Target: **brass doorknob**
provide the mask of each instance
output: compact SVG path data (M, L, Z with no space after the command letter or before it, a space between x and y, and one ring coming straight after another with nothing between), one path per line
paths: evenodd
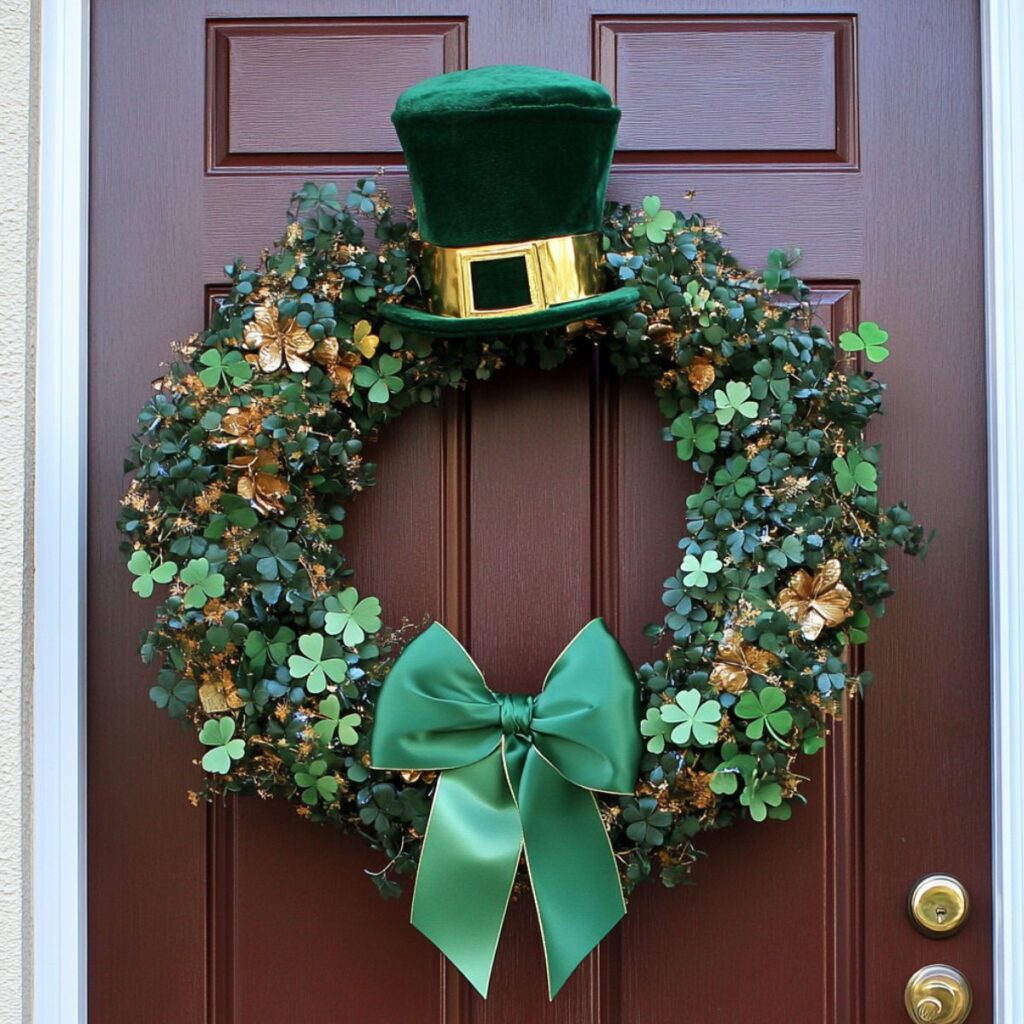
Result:
M905 1005L909 1018L918 1024L962 1024L969 1016L972 1005L972 995L969 983L961 972L947 965L933 964L920 969L908 980L905 991Z

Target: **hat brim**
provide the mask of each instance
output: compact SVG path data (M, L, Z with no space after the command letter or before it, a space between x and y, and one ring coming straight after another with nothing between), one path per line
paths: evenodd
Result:
M528 313L464 318L437 315L424 310L393 303L384 304L379 308L382 318L411 332L436 337L456 337L517 334L548 330L579 321L608 314L636 305L639 300L639 290L633 287L624 287L606 293Z

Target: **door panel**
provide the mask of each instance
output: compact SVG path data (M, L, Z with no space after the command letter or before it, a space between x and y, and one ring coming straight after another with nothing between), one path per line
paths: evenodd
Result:
M362 1024L668 1024L683 1019L694 1024L897 1024L905 979L921 964L947 959L975 984L977 1021L990 1019L986 516L977 10L972 0L817 0L796 10L786 2L691 0L670 16L652 2L464 1L454 14L434 0L332 5L329 19L315 0L93 0L90 393L89 793L90 1005L91 1020L263 1024L318 1018ZM146 696L152 678L134 652L150 611L130 595L114 531L122 451L168 342L201 326L227 257L254 258L282 230L287 195L308 176L349 182L384 165L383 183L399 208L410 196L388 112L401 88L429 74L497 62L537 62L604 81L625 111L609 196L634 201L652 192L720 220L738 256L757 266L771 247L801 246L820 319L836 332L857 323L862 310L891 331L887 414L872 434L886 445L885 497L903 498L939 535L927 562L896 561L897 599L863 655L879 686L834 729L829 752L807 763L809 805L788 824L740 825L706 839L692 888L639 890L623 923L548 1004L538 930L528 898L511 907L488 1002L481 1000L408 923L408 899L382 904L362 873L381 864L358 840L296 821L292 807L250 799L195 811L184 796L199 784L194 738L154 713ZM555 372L515 369L391 425L372 452L380 483L351 508L347 546L362 585L381 595L389 622L435 615L462 637L497 689L536 690L554 657L589 616L603 613L637 662L656 656L640 631L661 615L660 581L675 568L693 474L676 460L645 384L615 378L594 348ZM939 945L915 933L903 909L911 883L933 869L960 876L975 899L974 917L964 932Z

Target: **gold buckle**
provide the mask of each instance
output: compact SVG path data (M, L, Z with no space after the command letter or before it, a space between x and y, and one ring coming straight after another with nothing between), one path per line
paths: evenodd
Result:
M464 316L485 317L531 313L547 308L541 274L537 244L533 241L522 243L508 243L457 249L458 271L458 283L460 290L460 306ZM531 302L519 306L494 309L477 309L475 302L471 268L473 264L517 257L522 256L526 267L528 288Z
M484 318L532 313L597 294L601 291L600 236L596 233L515 242L462 247L446 247L424 243L424 258L430 268L429 308L434 314L459 318L474 317ZM475 263L521 257L525 265L530 302L521 305L492 309L477 309L473 292L472 267Z

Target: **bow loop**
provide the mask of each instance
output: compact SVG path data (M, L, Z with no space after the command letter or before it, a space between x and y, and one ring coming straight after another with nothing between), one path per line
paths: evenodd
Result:
M370 752L374 767L398 770L441 770L419 859L412 913L413 924L426 934L485 996L507 905L524 848L540 919L551 997L625 911L617 867L594 796L594 791L632 792L641 754L637 681L627 657L601 620L594 620L577 635L555 662L539 695L493 693L464 647L437 622L412 642L391 668L378 699Z
M643 748L638 717L638 693L635 673L624 650L600 619L594 619L579 632L550 668L541 694L537 697L532 726L539 751L572 783L596 791L623 794L633 793Z

